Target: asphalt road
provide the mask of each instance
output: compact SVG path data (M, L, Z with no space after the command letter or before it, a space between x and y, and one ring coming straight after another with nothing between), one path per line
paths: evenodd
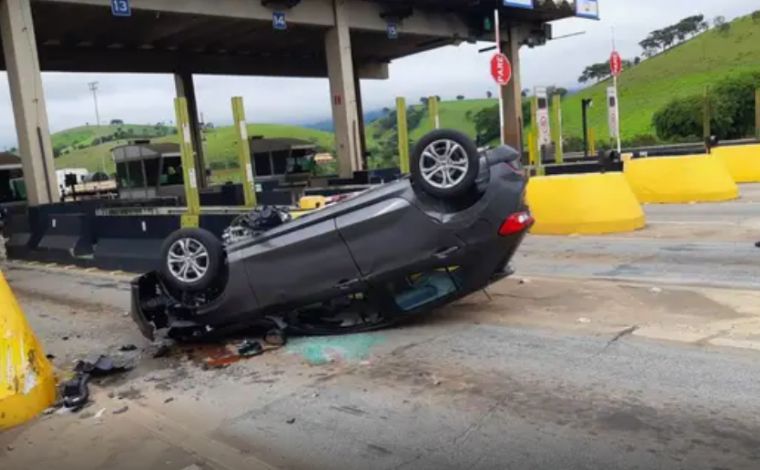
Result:
M525 285L509 280L493 288L491 302L481 293L407 326L374 333L339 337L292 339L287 347L219 370L203 367L181 348L168 358L154 359L143 353L137 369L118 382L93 389L96 403L79 415L47 416L27 427L0 434L1 468L31 468L54 464L57 469L183 469L194 463L202 469L268 468L309 469L453 469L554 468L573 469L755 469L760 467L760 357L757 352L646 340L632 335L625 318L637 319L635 304L614 332L585 324L583 333L560 327L523 325L548 308L573 321L586 313L585 306L566 297L541 299L542 280ZM5 270L34 326L59 366L68 367L76 356L98 354L131 343L147 348L125 312L123 280L64 272L52 273L34 268ZM607 287L586 281L579 297ZM130 410L117 416L110 412L127 404ZM101 419L92 415L101 408L106 411Z
M645 230L629 234L582 237L555 237L533 236L528 238L516 257L514 264L519 274L526 275L555 276L640 281L662 284L696 285L754 289L760 288L760 250L753 246L760 238L760 185L742 185L742 199L724 203L657 205L645 205L648 226Z
M184 469L193 463L202 469L272 468L389 469L760 469L760 352L711 345L715 338L736 339L752 348L760 342L756 292L760 284L760 251L753 246L760 233L760 186L744 186L745 200L723 204L648 206L649 228L633 234L592 237L529 237L516 258L517 280L508 280L490 288L490 299L481 292L407 326L374 333L327 338L293 338L285 348L221 369L207 368L202 357L217 348L175 349L169 357L153 359L147 351L139 356L138 367L125 378L94 390L95 404L81 415L49 415L31 425L0 434L0 468L119 469ZM125 313L128 308L128 277L24 267L6 267L5 271L32 324L60 368L68 369L75 358L112 351L127 343L149 348ZM127 403L130 410L117 416L110 413ZM107 410L100 418L91 416L99 409ZM541 279L551 275L569 280Z
M561 334L535 329L474 326L401 346L368 366L359 366L289 394L231 420L213 434L230 443L249 443L247 448L285 468L480 469L508 468L619 469L683 468L687 469L760 468L760 367L756 356L700 350L637 340L608 343L609 339ZM283 417L297 417L294 424L287 424Z

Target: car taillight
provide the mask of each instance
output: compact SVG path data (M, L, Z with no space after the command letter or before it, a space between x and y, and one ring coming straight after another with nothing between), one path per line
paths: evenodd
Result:
M498 232L500 236L507 236L519 233L533 226L534 220L528 211L513 213L503 222Z

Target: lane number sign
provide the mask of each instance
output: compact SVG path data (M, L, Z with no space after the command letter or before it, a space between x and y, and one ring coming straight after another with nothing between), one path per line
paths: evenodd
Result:
M287 30L287 24L286 17L284 12L273 12L273 28L276 30Z
M131 16L131 8L129 0L111 0L111 10L113 16L127 17Z

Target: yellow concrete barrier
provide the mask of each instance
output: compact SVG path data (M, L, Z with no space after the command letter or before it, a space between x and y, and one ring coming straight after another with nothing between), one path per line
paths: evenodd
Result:
M696 155L690 156L649 158L633 159L625 163L625 175L640 203L677 203L723 201L735 199L739 196L738 188L723 162L717 157L710 155Z
M712 150L713 154L722 160L726 165L732 177L736 183L743 183L760 182L760 144L754 145L744 145L717 147Z
M536 222L531 232L537 234L601 234L633 231L645 227L645 214L622 173L614 173L600 174L589 174L545 176L531 178L527 191L527 200Z
M4 276L0 272L0 430L20 424L34 417L53 403L56 397L56 385L52 367L27 322Z

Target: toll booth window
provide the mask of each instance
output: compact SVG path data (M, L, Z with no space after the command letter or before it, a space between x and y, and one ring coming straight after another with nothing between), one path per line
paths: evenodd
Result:
M120 187L127 187L127 182L128 178L127 171L127 167L126 163L122 162L116 165L117 180L119 183Z
M538 101L538 108L541 109L545 109L548 107L548 103L546 98L539 98Z
M609 103L610 107L614 107L616 105L616 101L615 97L610 97L609 99Z
M273 172L274 175L283 175L287 173L288 159L290 152L288 151L277 151L272 153L272 158L274 167Z
M177 157L171 157L163 159L163 164L162 173L160 179L160 186L172 186L184 184L183 175L181 164L181 158Z
M126 187L131 188L139 188L145 186L142 161L133 161L127 163L128 174Z
M293 156L287 160L287 174L300 173L309 173L311 170L311 159L309 155L301 155L297 156Z
M254 161L256 176L270 176L272 173L270 158L268 153L259 153L254 155Z
M158 157L153 159L147 159L144 161L146 181L148 186L153 187L159 184L159 161Z

